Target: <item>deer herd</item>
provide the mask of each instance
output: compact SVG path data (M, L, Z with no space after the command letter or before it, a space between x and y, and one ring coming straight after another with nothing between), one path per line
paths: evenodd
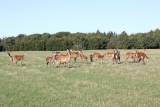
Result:
M88 63L88 57L83 54L82 49L80 49L76 52L72 52L72 50L67 49L67 53L65 54L60 54L60 52L54 51L56 52L52 52L52 56L51 57L47 57L46 60L46 64L48 68L48 64L51 68L51 66L54 62L54 64L58 69L60 66L60 64L64 63L64 65L70 67L70 64L71 58L75 60L73 61L76 62L76 60L79 56L80 60L80 62L85 61ZM101 53L95 52L89 55L90 62L94 62L94 61L98 63L101 63L102 64L105 57L108 59L110 56L113 62L114 65L114 63L118 64L121 63L120 60L120 51L118 50L113 50L113 52L107 52L102 55L100 54ZM147 62L149 59L146 54L142 52L138 52L138 51L137 49L135 53L131 52L127 52L125 58L125 62L128 62L128 59L133 59L133 60L134 63L138 62L138 63L142 62L142 64L146 64L145 63L144 59L146 58ZM20 65L22 65L22 61L24 60L25 55L27 55L27 54L25 51L23 55L17 55L11 56L9 52L7 52L12 65L15 65L15 62L17 66L17 61L20 61Z

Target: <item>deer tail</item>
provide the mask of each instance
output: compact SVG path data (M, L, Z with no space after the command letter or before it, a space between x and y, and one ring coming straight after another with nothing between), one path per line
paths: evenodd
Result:
M149 57L145 56L147 60L147 63L149 61Z

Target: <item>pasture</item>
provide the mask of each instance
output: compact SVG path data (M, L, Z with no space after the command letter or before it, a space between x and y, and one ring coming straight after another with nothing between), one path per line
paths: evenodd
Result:
M149 62L144 65L136 63L132 63L132 60L129 60L129 62L125 62L125 54L128 52L135 52L135 50L120 50L121 62L122 63L113 65L111 59L104 58L103 64L92 62L86 63L84 60L81 64L79 57L75 63L72 58L70 64L72 68L64 67L62 63L59 68L52 67L47 69L46 65L45 58L52 55L52 51L27 51L26 53L28 54L24 59L21 67L19 61L16 66L11 66L9 58L6 52L0 52L0 106L3 107L67 107L159 107L160 105L160 50L152 50L150 49L145 52L149 58ZM83 54L89 57L90 54L94 52L98 52L102 54L109 51L114 51L112 50L84 50ZM23 54L23 52L13 51L10 55ZM60 52L66 54L66 51ZM138 50L143 52L145 50Z

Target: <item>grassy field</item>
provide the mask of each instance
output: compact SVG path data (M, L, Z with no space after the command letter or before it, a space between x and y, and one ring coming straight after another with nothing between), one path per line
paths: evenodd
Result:
M52 51L43 52L45 51L28 51L26 56L21 67L19 62L17 66L12 66L10 63L9 58L6 52L0 52L0 107L160 107L160 50L148 50L144 53L151 59L145 65L134 63L130 60L127 64L125 61L125 54L130 51L131 52L135 52L135 50L120 50L121 54L121 63L113 65L111 58L105 58L103 64L99 64L94 62L90 63L82 62L81 64L78 58L76 63L73 62L73 58L70 64L71 68L61 66L60 68L50 67L52 68L46 68L45 58L48 56L52 56ZM113 51L111 50L86 50L82 52L88 56L94 52L98 52L102 54L108 51ZM11 52L11 55L22 54L24 52ZM64 51L60 53L67 53ZM143 52L143 50L138 50Z

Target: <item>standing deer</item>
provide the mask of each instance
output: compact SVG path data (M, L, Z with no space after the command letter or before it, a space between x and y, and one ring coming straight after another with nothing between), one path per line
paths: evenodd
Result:
M114 54L114 52L107 52L106 54L105 52L105 58L106 56L108 60L108 57L112 57L112 54Z
M95 52L93 54L92 53L93 59L94 57L97 62L97 57L101 54L99 53Z
M139 64L141 60L143 65L144 64L145 65L144 59L146 58L148 62L149 59L146 55L146 54L142 52L138 52L138 49L136 52L136 56L138 59Z
M80 59L81 63L83 59L84 60L88 63L88 57L84 55L83 56L82 50L79 50L78 52L79 54Z
M97 61L100 62L100 60L102 65L104 59L104 55L100 55L98 56L97 57Z
M49 63L50 63L50 67L51 67L51 63L54 63L55 59L56 61L56 56L57 56L59 52L52 52L52 57L48 57L46 58L46 62L47 68Z
M120 51L116 50L116 52L114 49L114 54L112 54L113 65L115 60L117 65L118 61L120 64Z
M75 59L74 60L75 63L78 56L79 56L78 52L71 52L71 58Z
M60 67L60 63L62 62L69 65L67 66L70 67L69 63L71 59L71 54L70 50L67 49L67 54L65 55L57 55L56 58L57 62L56 67Z
M136 59L136 53L128 52L127 51L126 56L125 62L128 61L129 58L133 59L134 63Z
M9 52L7 52L9 57L10 57L10 60L13 66L16 62L16 66L17 65L17 61L20 61L20 65L22 66L22 61L24 60L24 56L28 54L26 53L25 51L23 55L17 55L11 56Z

